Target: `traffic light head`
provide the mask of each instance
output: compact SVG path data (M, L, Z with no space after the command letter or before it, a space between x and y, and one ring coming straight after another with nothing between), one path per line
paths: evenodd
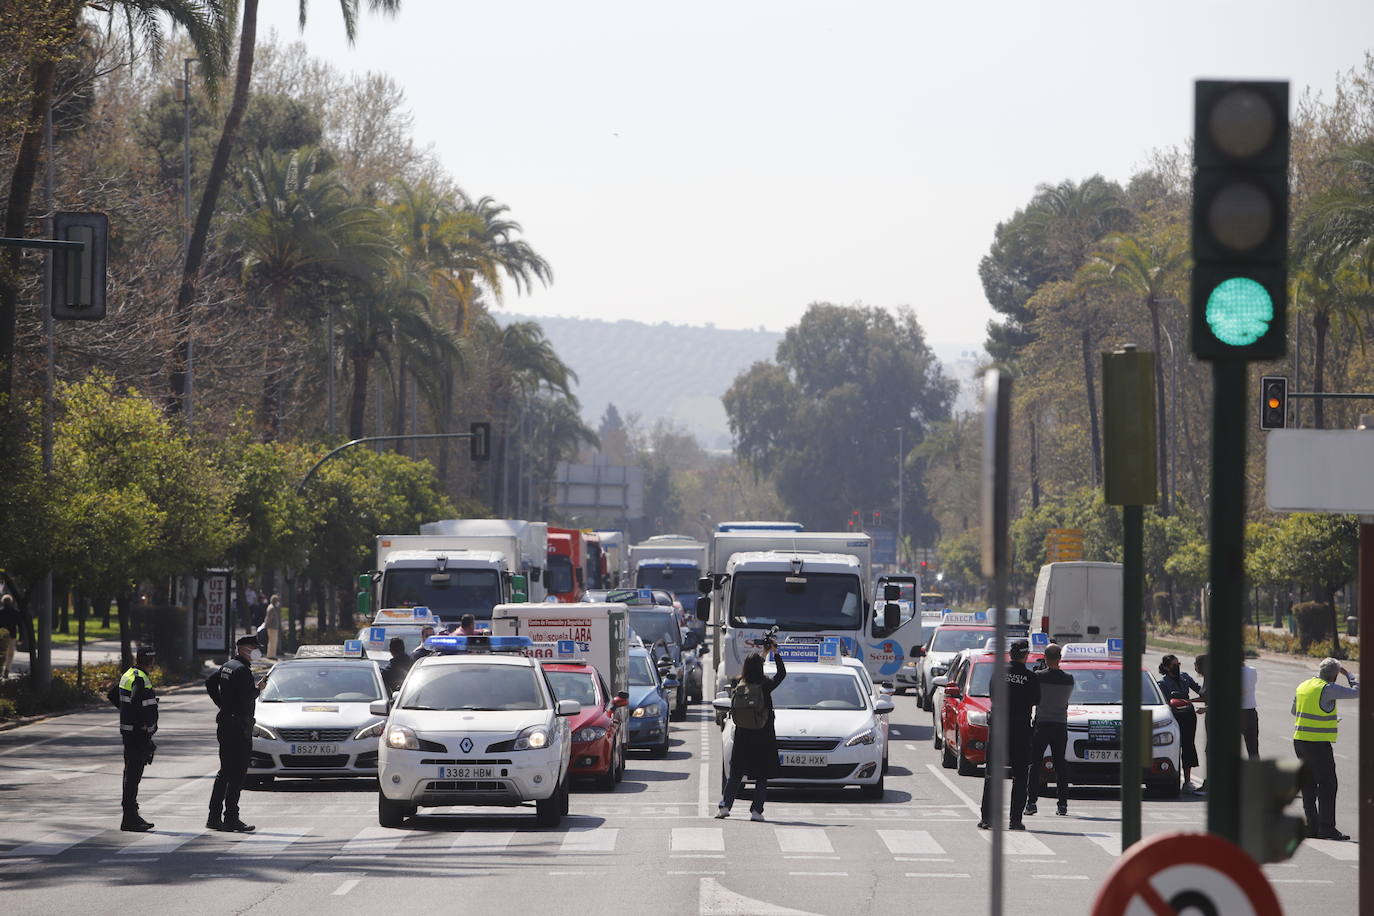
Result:
M1196 82L1192 230L1194 264L1191 291L1193 353L1202 359L1260 360L1281 357L1286 351L1286 309L1289 133L1287 82L1205 81Z
M1262 377L1260 388L1260 428L1268 430L1286 428L1287 415L1288 377Z
M1242 760L1241 781L1241 846L1260 864L1283 861L1291 857L1304 838L1306 825L1302 817L1285 813L1287 808L1296 797L1301 784L1302 764L1294 759L1262 760Z
M96 212L58 212L52 217L52 236L54 240L82 243L80 250L60 249L52 252L50 274L51 315L56 320L98 320L105 317L106 306L109 224L107 214Z

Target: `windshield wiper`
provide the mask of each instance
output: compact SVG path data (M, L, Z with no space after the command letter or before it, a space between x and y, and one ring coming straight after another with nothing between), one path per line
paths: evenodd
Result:
M421 710L438 711L444 708L425 705L406 705L400 708L411 710Z

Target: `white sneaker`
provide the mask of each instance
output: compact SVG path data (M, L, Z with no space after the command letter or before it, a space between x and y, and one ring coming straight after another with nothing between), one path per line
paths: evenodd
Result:
M730 809L723 805L718 805L717 812L714 817L718 819L723 819L728 817L730 813Z
M751 821L762 822L766 820L762 812L755 812L751 811L750 817Z

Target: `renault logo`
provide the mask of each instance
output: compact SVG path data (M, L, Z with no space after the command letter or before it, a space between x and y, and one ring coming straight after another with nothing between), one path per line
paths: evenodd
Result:
M471 751L473 746L472 740L465 736L460 743L460 747L463 752L467 753Z

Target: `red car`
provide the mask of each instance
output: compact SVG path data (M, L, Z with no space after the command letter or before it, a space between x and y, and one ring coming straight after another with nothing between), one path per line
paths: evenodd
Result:
M581 704L581 712L569 720L572 740L569 767L569 776L594 779L600 788L611 791L622 778L625 768L625 711L628 701L627 694L612 696L599 672L592 666L576 661L542 662L547 680L557 700L575 700Z
M997 668L995 655L986 649L969 649L961 652L952 663L944 685L937 687L932 697L938 720L933 740L935 747L943 751L942 762L946 768L957 768L959 775L978 775L980 766L986 764L988 735L987 718L991 703L990 691L992 674ZM1032 667L1044 657L1039 653L1031 653L1027 659L1027 666Z

